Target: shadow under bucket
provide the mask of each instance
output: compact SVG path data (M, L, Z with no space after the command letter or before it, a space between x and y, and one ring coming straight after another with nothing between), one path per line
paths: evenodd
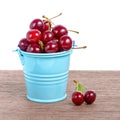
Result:
M62 52L54 53L44 53L38 54L25 52L20 50L21 49L17 49L17 51L19 55L19 57L23 66L24 71L24 75L26 86L27 98L30 100L35 102L48 103L60 101L65 99L67 95L66 96L66 91L68 79L69 66L70 62L70 56L72 52L72 50Z

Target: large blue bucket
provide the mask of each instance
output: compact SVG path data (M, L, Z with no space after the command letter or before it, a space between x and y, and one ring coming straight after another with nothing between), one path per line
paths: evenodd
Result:
M70 56L72 52L72 50L62 52L54 53L44 53L38 54L25 52L20 50L21 49L17 49L17 51L19 55L19 57L23 66L24 71L24 75L26 86L27 98L30 100L35 102L48 103L60 101L65 99L67 95L66 93L68 78L69 68L70 60Z

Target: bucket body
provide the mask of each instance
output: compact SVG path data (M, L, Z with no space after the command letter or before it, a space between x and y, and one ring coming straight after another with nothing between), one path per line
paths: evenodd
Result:
M25 82L26 84L26 88L27 98L30 100L35 102L48 103L60 101L65 99L67 95L66 96L66 91L68 79L69 66L70 62L70 56L72 52L72 50L55 53L44 53L38 54L25 52L18 49L17 51L19 55L19 57L23 66Z

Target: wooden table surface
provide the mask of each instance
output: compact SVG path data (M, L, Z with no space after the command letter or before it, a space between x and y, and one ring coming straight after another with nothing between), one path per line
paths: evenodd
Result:
M55 103L47 104L38 103L32 102L26 99L26 96L25 83L23 75L23 71L17 71L1 70L0 73L0 120L120 120L120 71L70 71L69 74L69 80L67 90L67 98L63 101ZM97 95L96 101L91 105L86 105L85 103L80 106L75 106L71 101L71 95L75 88L75 84L73 82L74 79L78 80L83 84L89 89L93 89L96 91Z

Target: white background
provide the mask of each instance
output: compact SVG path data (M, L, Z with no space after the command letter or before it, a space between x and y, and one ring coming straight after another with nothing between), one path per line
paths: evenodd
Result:
M42 15L45 15L49 17L52 17L62 12L63 15L53 20L55 24L62 24L69 29L77 30L81 33L78 35L74 33L70 33L70 35L76 42L80 46L87 45L88 49L74 50L71 56L70 69L75 70L120 70L120 42L120 5L119 0L1 0L0 3L0 69L22 69L22 66L19 60L17 53L11 51L16 49L18 43L21 38L25 37L27 30L29 30L29 23L35 18L42 18Z

